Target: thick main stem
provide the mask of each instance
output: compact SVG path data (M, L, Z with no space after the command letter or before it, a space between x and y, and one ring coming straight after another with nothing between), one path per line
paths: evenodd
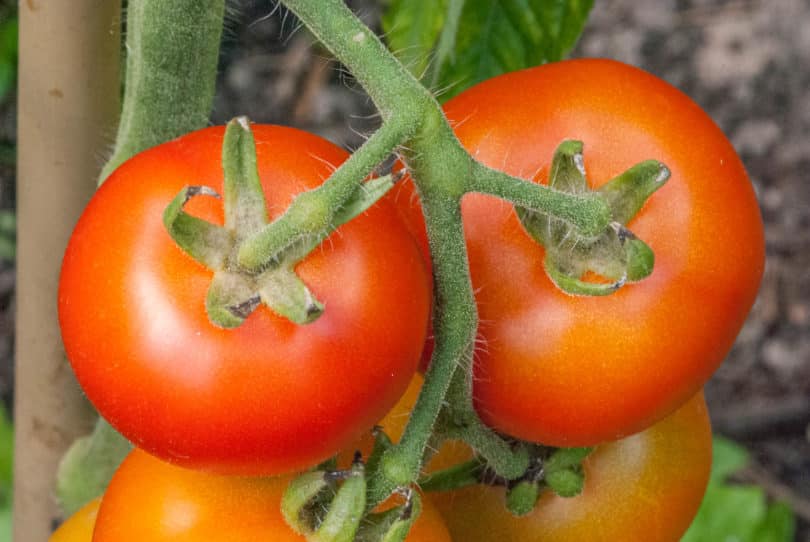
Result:
M435 102L434 98L402 64L395 58L374 33L355 16L342 0L284 0L284 4L295 13L317 38L344 64L349 68L352 74L369 94L385 120L395 115L413 122L418 122L424 102Z
M127 60L124 103L113 155L104 167L100 178L101 182L124 161L143 150L205 126L208 122L214 95L219 48L224 16L224 0L136 0L127 5Z

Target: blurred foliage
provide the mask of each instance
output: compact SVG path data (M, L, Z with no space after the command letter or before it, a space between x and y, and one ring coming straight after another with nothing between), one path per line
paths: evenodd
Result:
M17 66L18 23L16 15L12 12L5 14L0 11L0 102L3 102L14 87L16 82Z
M0 210L0 259L13 261L16 254L16 216L14 210Z
M18 29L17 6L15 2L4 1L0 3L0 105L13 100L17 77L18 37ZM14 210L0 210L0 260L14 261L16 252L16 218ZM16 147L12 141L2 141L0 145L0 166L13 168L16 163ZM0 525L3 520L3 512L0 510ZM4 185L10 179L0 179Z
M733 484L729 483L729 477L750 465L750 456L746 449L726 439L717 436L714 440L712 473L702 505L692 525L680 542L792 542L795 537L795 516L787 505L781 502L769 503L764 490L758 486Z
M11 516L12 494L12 471L13 449L13 427L2 403L0 403L0 542L11 541Z
M479 82L504 73L563 59L578 40L593 4L593 0L391 0L383 17L383 28L390 47L418 78L435 90L442 90L441 98L445 100Z

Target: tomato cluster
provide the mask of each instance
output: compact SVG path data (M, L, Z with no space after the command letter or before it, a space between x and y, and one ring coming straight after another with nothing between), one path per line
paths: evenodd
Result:
M546 491L531 514L516 519L503 506L503 488L478 485L438 498L450 535L428 499L408 541L479 540L677 540L696 510L705 486L710 458L710 429L699 389L727 353L752 303L763 271L764 241L756 200L740 160L715 124L687 97L664 82L634 68L604 59L562 62L494 78L458 95L444 109L460 141L481 163L536 183L548 180L552 153L562 140L575 139L584 143L583 165L592 189L598 188L643 159L653 158L667 164L672 178L626 225L655 252L655 268L649 277L602 298L573 296L559 290L543 269L545 249L524 230L513 205L487 195L469 194L461 204L482 347L474 354L473 400L482 421L506 436L554 447L602 445L583 464L587 482L583 494L568 500ZM218 539L303 540L283 522L278 506L290 476L344 451L366 446L360 439L402 397L423 352L431 304L430 259L420 207L409 182L334 233L293 270L326 308L317 321L299 326L261 305L236 329L223 329L209 322L204 303L213 272L179 249L164 227L163 212L185 185L202 185L221 193L223 128L208 128L151 149L123 164L97 192L77 225L65 255L59 290L59 315L67 354L86 395L113 426L139 447L121 466L102 501L94 541ZM348 155L321 138L285 127L252 126L257 152L256 165L270 219L280 216L297 194L316 188ZM223 204L212 198L192 198L185 207L189 215L222 225ZM414 384L382 426L397 437L419 388ZM67 523L56 540L86 540L88 519ZM440 452L429 468L452 465L471 455L471 450Z

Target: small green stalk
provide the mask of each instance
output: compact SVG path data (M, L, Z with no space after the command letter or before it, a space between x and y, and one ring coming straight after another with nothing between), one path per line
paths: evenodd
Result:
M361 180L373 172L374 168L388 157L394 149L408 137L410 128L394 120L387 122L374 134L345 162L339 167L321 187L301 194L294 199L290 206L278 219L262 227L242 244L237 255L237 261L240 267L250 270L256 270L281 257L285 250L305 239L315 237L325 238L341 221L345 222L345 216L341 216L341 209L357 204L351 200L357 197Z
M471 460L437 472L426 475L418 481L418 485L424 492L441 491L449 491L477 484L481 482L481 476L485 470L486 464L480 459L476 458Z

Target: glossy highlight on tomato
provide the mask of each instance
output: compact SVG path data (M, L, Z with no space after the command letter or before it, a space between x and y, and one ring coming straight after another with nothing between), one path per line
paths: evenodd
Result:
M650 158L665 163L672 175L626 226L655 251L653 275L605 297L574 297L557 289L543 270L544 249L525 232L511 204L489 196L469 193L461 203L472 278L480 317L479 336L483 346L475 353L474 398L479 415L490 426L515 437L554 446L588 446L634 434L666 416L694 395L727 355L755 298L764 266L763 228L754 190L733 147L712 120L682 92L642 70L608 59L586 59L560 62L496 77L467 90L447 103L444 109L460 141L475 158L489 166L535 182L547 183L552 154L562 141L572 139L584 142L584 165L591 188L596 188L638 163ZM409 182L391 196L416 232L425 229Z
M711 429L703 394L699 393L673 414L641 433L597 447L584 462L585 481L583 493L573 498L559 497L548 490L544 491L533 511L526 516L515 517L505 507L505 488L477 485L454 491L431 494L455 540L467 542L633 542L677 542L690 525L701 503L711 468ZM456 443L449 443L434 459L431 468L446 467L468 458L470 452Z
M65 254L59 288L59 316L66 352L81 385L97 409L113 426L138 446L175 464L232 474L276 474L306 469L346 447L388 411L408 385L419 358L426 331L430 305L429 276L410 233L385 201L337 230L295 268L326 310L313 324L296 325L260 305L237 329L225 330L212 325L205 312L206 291L214 274L182 251L168 235L161 220L164 209L185 185L204 185L222 193L221 151L224 129L217 127L196 132L143 152L120 167L95 194L78 223ZM349 155L320 137L289 128L254 125L258 168L271 220L283 213L295 195L319 185ZM222 201L211 197L195 197L185 207L191 215L222 224Z
M292 530L286 523L280 511L281 500L291 478L287 476L270 478L220 476L177 467L161 461L136 448L124 461L114 476L104 496L97 520L93 542L256 542L261 541L284 542L302 542L306 539ZM426 499L421 512L405 542L449 542L450 538L438 512Z

